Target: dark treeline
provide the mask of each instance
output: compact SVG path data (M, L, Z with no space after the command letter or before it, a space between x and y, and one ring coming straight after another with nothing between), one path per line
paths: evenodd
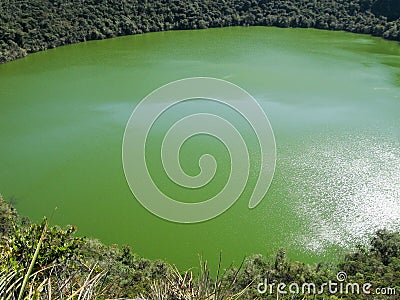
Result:
M370 34L393 40L400 40L400 0L394 0L201 0L186 1L178 0L159 0L153 1L139 0L0 0L0 62L6 62L26 55L26 54L59 46L84 41L157 31L180 29L197 29L230 26L268 26L314 28L330 30L343 30L351 32Z

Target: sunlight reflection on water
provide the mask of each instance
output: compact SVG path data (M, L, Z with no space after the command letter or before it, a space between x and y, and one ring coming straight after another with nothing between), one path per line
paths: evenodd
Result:
M376 137L349 134L341 137L318 138L311 144L305 145L297 160L288 161L296 174L288 184L288 190L292 197L298 200L298 213L304 219L308 220L304 233L294 239L305 251L322 252L325 248L337 245L346 249L358 242L365 243L372 234L379 229L400 230L400 144L398 140L388 137Z

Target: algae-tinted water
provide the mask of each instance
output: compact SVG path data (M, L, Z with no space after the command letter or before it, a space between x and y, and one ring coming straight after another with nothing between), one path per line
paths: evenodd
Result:
M300 29L284 29L253 27L155 33L72 45L34 54L22 59L0 66L0 191L7 199L14 198L17 210L36 221L58 208L51 223L78 225L80 235L94 236L107 243L130 244L136 252L149 258L163 258L183 268L197 265L198 253L215 263L221 250L224 262L239 261L246 255L257 253L273 255L278 248L285 247L291 258L306 261L331 260L360 242L365 242L377 228L400 229L400 44L368 36L345 33ZM254 210L247 209L249 193L243 195L232 208L217 218L203 223L187 225L168 222L156 217L143 208L133 197L124 178L121 159L122 139L126 123L136 104L151 91L173 80L195 76L204 76L225 79L247 90L259 101L269 118L275 133L277 146L277 167L272 186L262 203ZM221 172L209 190L197 195L205 197L217 192L226 180L227 164L224 147L209 137L196 137L182 149L182 165L191 174L198 172L197 157L210 148L214 148ZM165 182L164 188L173 195L187 197ZM222 109L202 101L196 103L199 109ZM165 120L194 109L187 107L168 115ZM150 149L156 159L159 148L155 146Z

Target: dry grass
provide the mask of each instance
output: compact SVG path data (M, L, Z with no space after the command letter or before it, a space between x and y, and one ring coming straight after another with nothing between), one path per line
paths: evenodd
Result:
M241 267L237 271L231 280L227 280L225 272L221 275L221 255L220 258L216 278L212 280L208 267L207 261L203 262L200 258L200 266L198 276L194 279L193 271L189 270L181 274L178 269L174 266L170 276L161 280L154 281L151 286L151 291L147 297L142 296L143 299L154 300L165 300L169 299L184 300L235 300L240 298L252 284L250 284L242 290L238 292L233 292L233 288Z

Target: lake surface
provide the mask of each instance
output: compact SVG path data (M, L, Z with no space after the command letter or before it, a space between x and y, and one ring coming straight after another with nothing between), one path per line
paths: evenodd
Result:
M0 66L0 191L7 199L11 198L20 213L37 221L57 208L51 223L77 225L79 234L96 237L106 243L130 244L137 253L149 258L162 258L183 268L198 265L198 254L215 263L221 250L225 264L241 261L244 256L260 252L270 257L282 246L292 259L310 262L333 260L359 243L363 243L379 228L400 229L400 47L398 43L362 35L302 29L287 29L252 27L154 33L72 45L30 55L25 58ZM166 221L151 214L135 200L125 180L121 159L122 140L126 124L137 103L155 89L171 81L194 76L214 77L227 80L245 89L257 99L269 118L275 134L277 149L276 173L270 189L261 204L251 211L247 206L253 178L240 199L227 211L215 219L197 224L179 224ZM163 189L184 201L199 201L218 192L226 180L229 168L225 150L215 139L199 136L188 142L181 152L183 169L194 176L198 171L198 156L212 148L219 162L216 180L209 188L192 196L186 190L178 189L157 174L159 164L156 144L148 147L154 158L152 165ZM197 110L218 112L229 117L230 113L204 99L166 115L164 122ZM155 138L162 136L165 125L153 133Z

